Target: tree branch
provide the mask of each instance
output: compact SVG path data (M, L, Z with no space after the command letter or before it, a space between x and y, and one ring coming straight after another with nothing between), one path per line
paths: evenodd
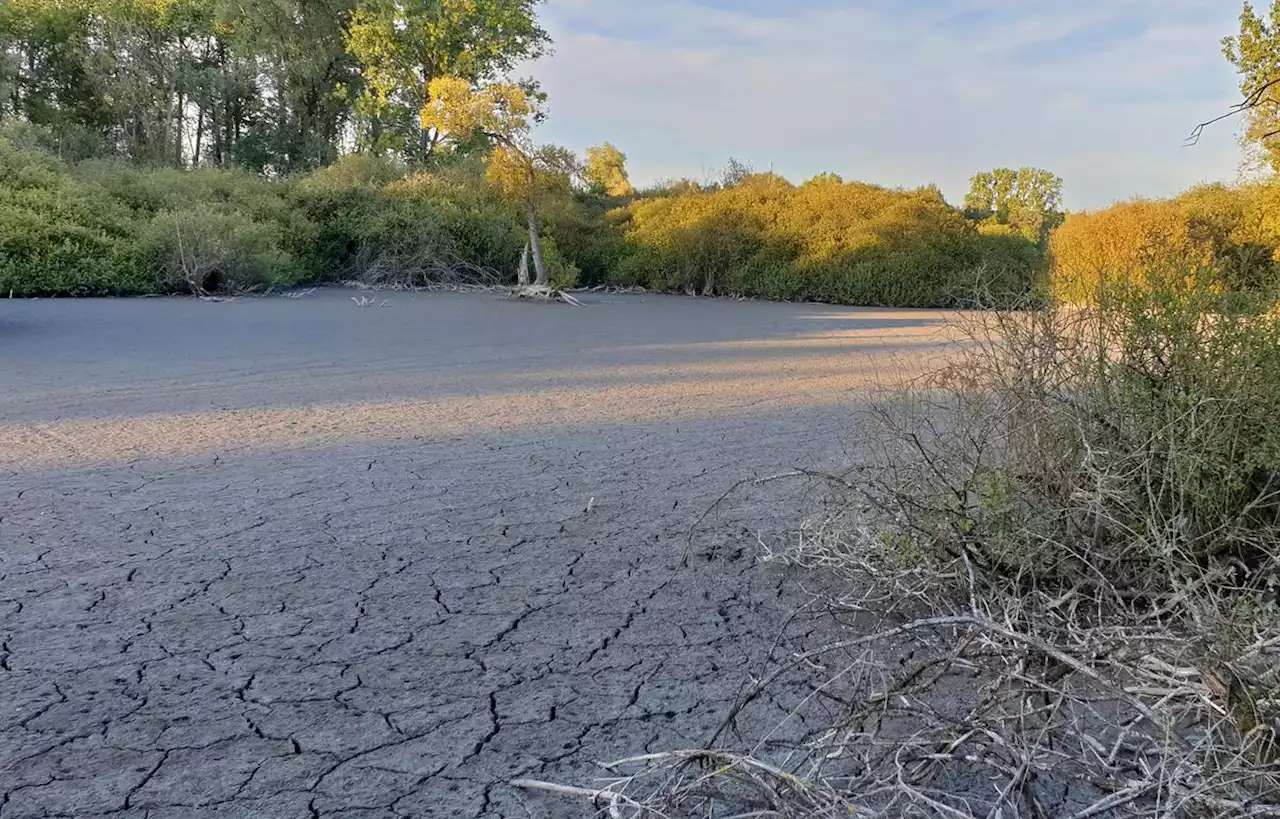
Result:
M1218 116L1198 124L1183 143L1188 146L1196 145L1208 127L1257 107L1266 102L1277 104L1277 100L1266 98L1267 92L1273 88L1280 85L1280 77L1275 77L1248 94L1242 101L1232 106L1230 110ZM1276 135L1279 131L1274 131L1263 136L1263 140Z

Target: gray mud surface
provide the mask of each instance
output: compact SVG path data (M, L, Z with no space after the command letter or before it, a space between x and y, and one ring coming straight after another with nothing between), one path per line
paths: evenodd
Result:
M756 537L775 538L799 522L804 489L782 481L734 494L704 517L716 500L742 479L840 463L855 409L881 377L902 375L937 348L941 314L592 294L584 308L509 302L486 295L385 293L388 307L357 307L348 291L324 290L297 299L0 301L0 817L209 818L593 816L589 805L515 792L506 783L521 776L588 785L600 773L596 761L699 745L761 663L799 597L783 574L756 561ZM743 719L770 726L786 716L786 701L764 701Z

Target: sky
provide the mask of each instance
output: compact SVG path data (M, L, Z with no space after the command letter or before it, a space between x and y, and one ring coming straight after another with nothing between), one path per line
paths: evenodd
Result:
M1193 148L1183 142L1197 123L1223 112L1238 98L1237 77L1221 54L1220 39L1238 28L1239 0L626 0L546 0L541 19L555 40L554 53L521 71L538 77L549 94L550 119L539 129L538 139L580 149L609 139L627 154L634 183L676 178L711 179L731 156L799 182L821 172L898 188L937 183L953 204L961 202L972 174L995 167L1039 166L1063 176L1068 209L1099 207L1138 195L1163 197L1200 182L1236 179L1241 161L1235 121L1218 124Z

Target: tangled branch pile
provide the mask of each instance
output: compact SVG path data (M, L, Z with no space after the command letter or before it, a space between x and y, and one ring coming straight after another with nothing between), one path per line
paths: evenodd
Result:
M1280 817L1280 326L1274 299L1259 293L1226 295L1199 271L1176 271L1136 286L1108 284L1091 307L1058 305L973 318L971 342L948 367L872 414L868 462L834 481L823 515L765 558L803 568L835 591L817 597L854 636L802 651L755 682L733 712L797 669L809 673L811 693L793 711L801 732L774 732L738 756L716 750L729 736L720 731L700 750L628 761L596 796L598 804L626 816L891 817Z

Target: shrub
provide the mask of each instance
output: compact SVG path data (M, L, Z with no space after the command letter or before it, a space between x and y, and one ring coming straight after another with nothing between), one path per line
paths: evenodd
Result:
M590 195L579 195L557 199L543 208L541 214L545 231L553 238L565 257L580 268L581 284L591 286L607 284L613 278L618 267L627 254L627 246L619 206L623 203L622 199Z
M1093 301L1114 283L1142 284L1149 271L1176 269L1184 264L1207 264L1211 259L1209 248L1192 237L1184 212L1174 201L1139 200L1116 205L1108 209L1092 213L1070 214L1051 239L1054 291L1060 297L1073 302Z
M732 778L752 761L733 761L711 775L718 807L747 795L809 816L813 804L886 814L927 797L930 813L960 816L1041 815L1113 815L1123 793L1122 813L1145 816L1247 817L1280 813L1280 431L1280 321L1274 294L1223 292L1217 267L1186 262L1142 268L1123 280L1102 280L1087 307L1059 302L970 318L971 337L935 375L875 408L860 426L862 460L845 476L823 475L829 487L816 520L766 556L818 571L821 605L868 627L804 653L754 684L734 708L781 692L767 687L801 664L813 670L807 686L844 707L802 703L788 712L808 726L801 742L785 746L784 774ZM654 808L702 806L684 781L653 766L626 781L628 794Z
M581 272L560 250L554 236L541 237L543 260L547 270L550 286L554 288L566 289L576 287L579 283Z
M378 189L404 178L407 174L407 168L403 163L393 158L366 154L349 154L341 157L335 162L314 172L307 177L307 183L313 187L330 187L339 189L358 188Z
M149 220L160 214L201 211L215 217L239 236L227 238L230 244L240 244L246 233L261 227L261 233L274 232L279 249L290 258L287 267L270 276L253 276L255 282L282 282L321 276L325 267L318 227L298 205L290 183L265 179L240 169L205 169L187 170L165 167L150 168L133 166L115 160L100 160L77 165L77 175L102 186L115 198L134 210L141 219Z
M1219 288L1235 291L1272 290L1280 281L1277 271L1277 251L1280 245L1280 186L1271 183L1240 186L1202 185L1170 200L1135 200L1090 213L1072 214L1051 238L1052 280L1055 292L1062 298L1078 302L1093 299L1101 283L1113 281L1140 282L1150 269L1167 269L1182 265L1210 268Z
M139 237L139 259L154 277L154 288L162 292L188 291L197 293L234 292L295 283L305 272L296 258L283 247L278 228L270 223L254 220L241 211L198 204L189 208L163 211L152 218Z
M1267 289L1278 281L1276 274L1276 254L1280 244L1280 220L1275 215L1280 212L1280 187L1273 183L1232 187L1218 184L1198 186L1180 196L1177 200L1186 214L1190 238L1209 249L1223 279L1223 285L1236 290Z
M463 192L448 180L425 174L399 180L383 188L318 186L305 185L303 195L310 213L319 222L322 240L343 275L365 280L409 286L494 283L514 278L524 240L524 229L503 207L473 193Z
M714 190L689 190L675 196L639 200L628 207L619 222L624 225L628 255L618 263L613 281L662 290L887 306L949 306L972 303L981 292L1019 299L1032 287L1042 264L1035 244L1014 236L984 237L960 212L948 206L935 189L898 191L822 176L798 187L769 174L747 177L731 187Z
M150 282L137 264L133 237L137 229L131 212L98 186L77 180L66 165L41 152L17 148L4 138L0 140L0 236L0 292L29 296L134 294L150 291Z

